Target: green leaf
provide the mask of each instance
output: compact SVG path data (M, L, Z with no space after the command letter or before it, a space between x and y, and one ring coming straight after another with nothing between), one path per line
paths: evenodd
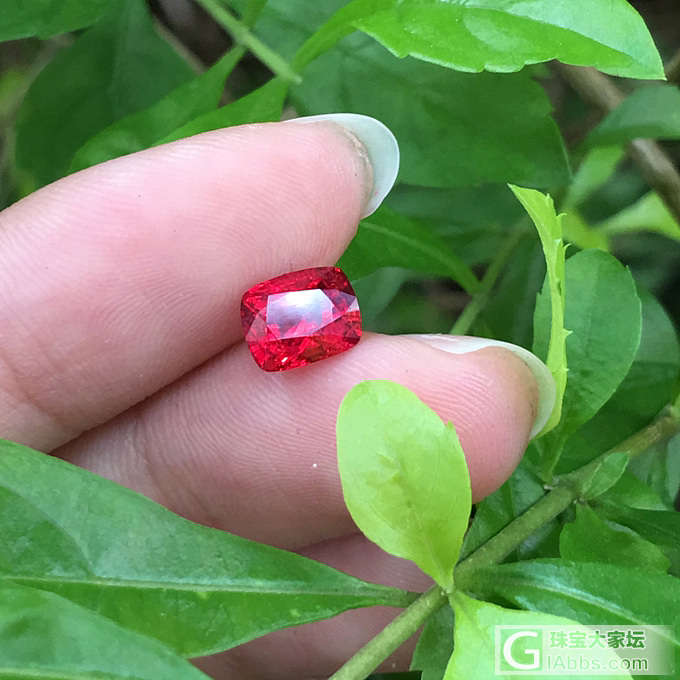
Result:
M0 582L0 677L9 679L43 680L48 677L63 680L81 680L88 678L151 680L207 680L207 676L158 641L128 630L107 619L55 594L6 582Z
M412 598L399 590L366 583L306 558L190 522L138 494L70 464L10 442L0 442L0 583L9 580L55 592L135 631L158 639L187 657L217 652L279 628L330 617L347 609L375 604L406 605Z
M566 442L558 473L566 472L577 468L620 443L624 439L645 427L673 397L680 374L680 347L673 322L658 301L648 292L643 289L637 289L642 305L642 326L640 343L632 365L625 378L605 405Z
M182 126L216 107L223 93L225 79L233 69L242 55L241 48L234 48L227 53L213 66L202 74L177 88L146 110L131 115L106 128L92 138L77 152L71 165L70 173L123 155L151 147Z
M605 404L628 373L640 344L641 324L641 305L631 273L613 257L599 250L589 250L576 253L566 262L566 298L564 324L571 332L566 342L569 377L565 390L559 431L562 436L572 432L588 420ZM540 348L545 346L550 324L549 303L542 295L537 302L535 318L535 346Z
M376 318L389 304L393 300L409 277L409 271L396 267L385 267L377 270L372 273L358 279L352 279L351 283L360 306L362 322L364 329L369 330Z
M680 227L662 200L656 192L650 191L631 205L595 226L609 236L642 231L649 231L658 233L676 241L680 241Z
M567 189L567 193L562 204L563 210L572 210L579 205L610 178L618 165L624 157L626 151L620 146L605 146L592 149L585 155L578 168L571 183Z
M680 597L680 579L657 571L601 563L569 562L565 560L542 559L501 565L480 569L475 572L474 593L485 598L498 597L511 604L534 611L540 611L571 618L585 625L670 625L673 631L667 641L677 658L680 658Z
M3 7L0 13L0 42L35 36L45 38L79 29L91 25L113 8L120 4L120 0L63 0L3 0Z
M439 609L427 619L422 632L418 639L411 663L411 670L423 671L419 680L442 680L453 650L454 634L454 623L453 612L450 607L446 606Z
M590 132L585 141L588 146L622 145L636 138L680 139L680 91L677 87L669 85L653 85L635 91L610 113Z
M586 505L579 504L576 508L575 521L565 524L560 535L560 555L566 560L590 562L599 562L667 571L670 565L670 561L657 546L633 532L614 528L601 519L593 509Z
M340 260L338 264L351 278L357 278L371 273L381 267L397 266L433 275L448 276L460 283L463 288L472 292L478 289L479 282L467 264L451 251L445 242L420 223L409 219L384 206L370 216L360 222L357 233Z
M357 525L367 537L389 553L413 561L445 590L450 590L453 583L453 569L459 554L471 508L469 475L464 455L452 424L445 425L437 414L404 387L388 381L363 381L350 390L345 397L338 412L337 429L338 462L346 505Z
M599 508L606 504L612 503L618 505L624 505L628 507L649 510L668 510L669 506L646 484L633 474L630 470L626 470L619 480L601 496L597 499L596 503Z
M137 0L125 0L118 11L81 35L72 46L60 52L37 77L29 89L18 114L16 125L16 161L20 170L28 176L36 188L63 176L67 171L77 150L90 138L116 121L146 108L190 78L191 72L184 60L156 33L145 4Z
M598 510L614 521L628 527L656 545L680 550L680 512L665 510L650 510L630 507L625 505L606 502L598 505Z
M500 625L516 627L520 632L524 628L534 632L537 626L557 626L561 629L577 625L573 620L552 614L513 610L468 597L457 590L451 598L455 616L454 641L454 650L444 676L444 680L488 680L492 678L511 680L530 680L536 676L536 671L524 674L498 654L495 647L502 638L496 627ZM530 665L541 662L541 646L536 637L520 636L511 642L511 658L517 663ZM619 659L613 649L600 650L603 662ZM632 676L626 672L619 671L616 675L600 674L596 676L613 680ZM574 680L585 677L582 672L560 673L559 677ZM588 637L594 633L591 629L583 627L581 632Z
M625 471L630 457L628 453L619 452L615 452L608 455L600 462L590 478L584 483L581 493L582 498L587 499L595 498L605 492L617 482Z
M280 119L283 105L289 84L286 80L274 78L252 92L220 108L200 116L171 133L157 143L161 144L166 143L197 134L236 125L259 122L274 122Z
M435 187L465 186L488 182L510 182L539 187L567 184L571 176L560 134L550 115L552 107L541 87L525 72L510 75L458 73L410 58L399 60L365 36L356 34L346 38L336 47L306 69L302 85L293 87L291 94L297 109L303 114L348 111L373 116L385 123L394 133L400 145L402 163L399 178L404 183Z
M545 357L546 364L554 378L557 387L555 404L552 414L538 437L554 428L560 419L567 378L567 370L566 339L569 333L565 328L564 320L565 306L565 248L562 238L561 216L556 215L552 199L549 195L544 195L537 191L510 185L510 188L527 211L537 229L545 257L547 270L546 278L550 299L550 308L549 341L545 344L547 351L541 354L537 349L538 343L534 338L534 353Z
M544 487L536 475L530 469L524 458L513 474L499 489L476 504L476 511L472 524L466 534L463 545L461 559L463 559L479 548L506 526L516 517L525 511L545 495Z
M610 74L634 78L664 79L663 64L640 15L624 0L595 3L590 0L571 0L567 2L527 2L523 0L377 0L355 0L335 14L299 51L295 63L298 68L308 63L356 27L372 36L399 57L412 56L463 71L519 71L524 65L558 59L567 63L595 67Z
M566 184L571 176L560 134L550 115L552 107L542 88L527 73L505 76L490 74L473 75L453 72L413 59L397 59L368 36L356 32L304 70L302 84L291 89L292 101L300 115L345 111L371 115L382 121L393 131L399 142L402 158L400 181L412 184L437 187L465 186L488 182L513 182L540 187ZM258 35L285 57L290 57L300 43L311 35L333 10L343 5L341 0L328 0L322 3L310 3L303 0L270 0L257 24Z

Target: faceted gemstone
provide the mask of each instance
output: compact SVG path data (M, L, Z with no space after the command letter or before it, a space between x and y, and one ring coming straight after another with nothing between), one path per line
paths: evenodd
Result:
M241 306L241 319L248 347L257 364L265 371L280 371L302 366L343 352L357 344L361 336L361 315L353 289L345 274L337 267L317 267L284 274L254 286L243 295Z

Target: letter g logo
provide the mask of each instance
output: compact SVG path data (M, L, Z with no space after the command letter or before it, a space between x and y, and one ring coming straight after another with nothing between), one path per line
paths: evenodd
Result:
M533 662L529 663L519 663L512 655L512 646L516 639L526 637L537 638L539 633L530 631L519 631L509 636L503 645L502 650L504 660L512 667L521 670L527 670L538 669L540 662L539 658L540 654L540 650L536 649L525 649L524 653L531 656Z

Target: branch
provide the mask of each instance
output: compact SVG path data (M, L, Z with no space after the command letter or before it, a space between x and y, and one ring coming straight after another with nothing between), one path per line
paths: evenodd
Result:
M670 158L656 142L646 139L636 139L628 144L629 154L640 168L645 178L652 188L657 192L676 221L680 224L680 174ZM578 67L558 63L556 67L584 100L595 106L605 113L609 113L624 100L624 95L609 77L592 68Z
M454 572L456 588L460 590L471 589L476 569L500 562L535 531L555 517L581 496L583 488L603 459L615 452L627 452L632 458L643 453L655 444L667 440L680 431L680 396L676 403L665 408L656 420L645 428L576 471L562 477L556 486L551 491L484 544L456 567ZM428 617L447 602L447 595L440 587L434 586L411 604L335 673L329 680L363 680L385 659L416 631Z

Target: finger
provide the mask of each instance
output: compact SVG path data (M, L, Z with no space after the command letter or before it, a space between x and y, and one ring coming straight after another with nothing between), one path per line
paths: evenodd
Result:
M509 475L523 454L536 412L538 397L536 383L527 365L505 349L491 348L464 354L453 354L433 347L417 338L367 334L354 349L331 359L289 372L269 374L259 370L243 345L237 345L144 403L57 451L58 455L150 496L190 519L291 549L355 531L344 504L336 462L335 421L339 404L351 386L364 379L386 379L395 381L414 391L446 421L453 420L467 458L474 498L481 498L499 486Z
M324 678L329 676L358 651L396 616L400 610L388 607L372 607L347 612L328 620L278 631L223 653L198 660L197 665L217 680L229 680L246 677L285 680L299 678ZM311 547L304 551L305 555L363 579L418 592L424 591L433 584L413 563L389 555L360 535L353 535ZM378 670L385 672L407 671L418 635L414 635L383 662Z
M282 123L246 126L209 133L118 159L66 178L39 191L0 214L0 435L46 451L120 412L220 351L239 337L238 303L244 290L259 281L292 269L335 263L352 236L364 205L370 171L356 140L338 125Z

